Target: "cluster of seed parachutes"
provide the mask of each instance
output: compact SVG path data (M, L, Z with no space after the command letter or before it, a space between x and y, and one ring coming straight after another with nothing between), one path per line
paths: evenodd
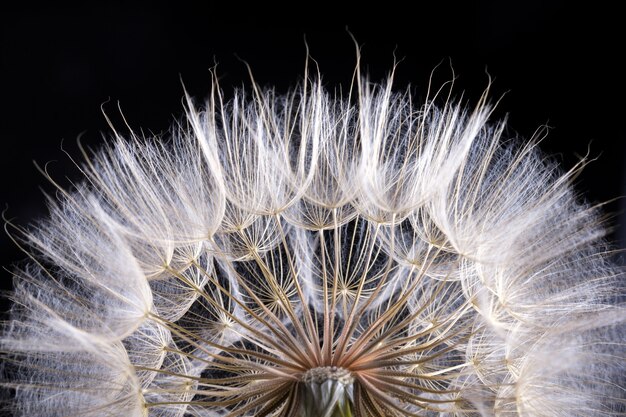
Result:
M624 398L617 379L625 366L616 326L625 316L615 304L620 272L609 263L597 208L581 203L570 186L579 166L564 174L537 150L537 140L524 143L504 137L504 123L487 124L491 110L484 97L469 111L440 96L417 107L409 93L393 93L390 81L379 86L362 80L344 95L327 93L319 82L308 81L286 96L254 86L226 101L217 86L204 110L197 111L188 100L187 118L168 134L150 138L116 136L102 150L86 157L84 182L51 201L50 217L27 231L17 228L32 260L15 271L14 307L2 335L4 385L13 390L12 408L16 415L76 416L302 416L306 417L369 416L606 416L618 411Z

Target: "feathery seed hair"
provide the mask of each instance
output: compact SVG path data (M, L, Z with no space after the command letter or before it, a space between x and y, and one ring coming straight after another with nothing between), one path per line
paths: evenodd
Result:
M197 109L187 95L185 119L166 138L124 137L115 130L113 143L85 157L84 182L50 200L50 216L27 231L8 224L31 259L14 272L13 308L0 336L2 384L14 394L8 408L18 416L238 417L571 416L612 416L624 412L624 315L621 270L612 264L599 208L583 203L571 186L584 161L565 173L537 149L537 137L522 143L504 136L505 122L488 123L492 108L485 93L472 109L452 101L446 86L418 105L410 93L393 91L393 74L382 84L369 83L357 70L354 84L341 94L325 91L319 77L305 76L301 85L285 95L253 85L227 101L214 78L212 93L204 109Z

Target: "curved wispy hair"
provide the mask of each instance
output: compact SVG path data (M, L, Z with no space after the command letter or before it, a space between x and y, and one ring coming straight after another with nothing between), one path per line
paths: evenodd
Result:
M13 395L8 407L15 415L59 417L80 416L176 417L191 416L375 417L392 416L609 416L624 413L624 294L621 270L612 264L601 213L573 192L572 183L585 161L565 173L536 148L542 132L525 142L506 136L505 122L488 123L492 110L485 93L472 109L453 101L446 85L418 105L410 93L392 89L393 75L378 85L356 74L354 84L344 93L325 91L319 78L306 75L301 85L285 95L252 83L250 91L238 90L228 101L215 80L207 106L198 110L187 96L186 119L173 127L168 135L148 138L117 133L100 151L86 155L84 182L50 200L50 217L27 230L10 225L32 260L14 271L13 308L2 329L2 383Z

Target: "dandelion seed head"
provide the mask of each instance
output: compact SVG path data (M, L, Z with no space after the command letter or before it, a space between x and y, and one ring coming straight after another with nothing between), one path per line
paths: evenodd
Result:
M454 101L444 87L418 105L409 90L396 91L392 77L377 85L358 74L348 92L327 92L319 78L306 73L302 85L283 95L255 84L226 98L214 77L212 94L203 108L186 96L186 115L166 137L150 138L114 130L110 143L85 158L83 183L51 200L50 217L27 230L8 224L31 260L14 271L13 311L2 329L2 384L14 392L9 408L17 415L177 417L252 416L294 417L483 416L614 416L624 409L624 315L621 270L612 263L600 209L581 200L571 185L585 161L565 172L537 149L541 131L527 142L506 136L505 121L492 122L487 91L472 108Z

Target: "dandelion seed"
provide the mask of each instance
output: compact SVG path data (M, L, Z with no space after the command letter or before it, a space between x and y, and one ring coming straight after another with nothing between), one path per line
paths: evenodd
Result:
M523 144L504 136L504 122L487 123L492 109L484 95L472 109L433 96L417 107L409 92L395 92L390 79L379 85L360 78L347 94L332 94L307 75L302 85L284 96L256 85L226 101L217 83L205 108L198 111L188 97L185 121L174 127L168 140L114 134L114 143L86 158L84 183L51 202L50 217L28 231L9 225L20 236L32 260L15 272L12 312L2 331L2 384L14 392L8 408L17 415L56 416L230 417L543 416L609 416L624 410L624 345L621 271L610 262L599 208L581 202L570 184L585 162L564 173L537 150L537 138Z

